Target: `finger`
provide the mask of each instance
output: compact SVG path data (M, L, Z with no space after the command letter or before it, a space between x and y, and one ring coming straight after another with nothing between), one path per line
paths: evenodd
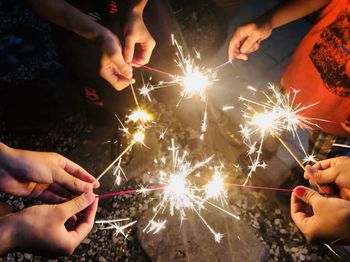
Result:
M240 52L245 54L248 53L249 50L254 48L254 47L258 42L258 38L257 38L253 36L248 36L250 37L246 38L242 45L240 49Z
M241 53L240 50L241 42L243 39L241 35L237 30L233 35L231 39L229 44L228 55L230 61L237 57L237 55Z
M305 203L311 206L315 205L319 202L318 201L322 199L322 196L320 195L315 191L309 188L301 186L298 186L293 190L296 196Z
M48 189L49 190L54 193L60 196L68 199L72 199L73 198L77 196L73 194L69 191L61 186L57 184L51 184Z
M91 192L87 193L85 193L71 200L66 202L59 205L58 206L62 212L64 219L67 219L80 212L86 208L94 202L96 198L95 196L96 195Z
M327 169L321 170L314 170L313 167L309 168L310 183L311 182L315 182L321 184L327 184L334 183L336 180L339 174L339 173L336 167L335 168L334 166Z
M50 191L45 191L40 195L40 199L45 203L50 204L55 204L62 203L68 200L65 198L54 193Z
M309 206L297 197L295 193L293 191L291 198L291 216L293 220L297 226L302 232L306 228L307 228L311 218L313 214L311 213L310 212Z
M141 43L140 46L140 51L141 52L137 53L137 57L135 57L135 61L140 64L143 65L147 64L150 60L152 53L156 44L154 40L152 40L145 44Z
M248 60L248 56L245 54L243 54L241 53L237 55L236 58L239 59L246 61Z
M69 174L65 171L62 169L58 169L53 175L54 184L55 182L64 188L71 190L73 192L80 192L80 193L92 191L93 187L93 185L94 184L85 182Z
M126 37L125 41L125 45L123 50L123 54L125 62L127 63L131 63L133 59L134 55L135 47L136 43L135 38L131 35L130 35Z
M319 161L312 166L317 170L321 170L326 169L331 167L333 160L333 158L329 158L331 159L327 159L320 161Z
M79 243L84 240L91 230L93 226L94 220L98 205L98 199L95 199L93 203L84 211L84 215L78 223L74 230L73 230L69 232L78 244Z
M124 58L121 53L117 52L110 57L110 58L113 63L116 67L117 69L117 73L123 76L128 79L132 77L132 67L125 62Z
M247 54L257 51L259 49L260 45L257 41L247 52Z
M80 166L72 161L62 156L61 159L60 164L61 162L61 167L68 173L73 176L86 182L93 183L97 182L96 181L96 178L91 175L84 169ZM98 185L100 184L96 183L96 187L100 186Z

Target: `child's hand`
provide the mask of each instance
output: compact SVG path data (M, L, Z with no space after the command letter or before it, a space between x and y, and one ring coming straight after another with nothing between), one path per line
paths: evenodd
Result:
M89 192L94 188L98 186L97 180L81 167L68 159L56 153L36 152L12 149L0 143L0 191L19 196L32 197L39 198L44 201L50 203L56 203L65 201L71 198L78 193Z
M334 183L338 187L341 198L345 200L350 200L350 157L343 156L341 157L332 158L317 162L317 163L312 166L307 166L304 175L305 179L309 180L311 184L315 183L315 182L322 186L322 184L330 184Z
M335 242L339 244L342 243L349 243L350 239L350 202L348 201L337 198L330 198L324 197L317 193L317 192L305 187L299 186L295 188L291 198L291 216L297 226L309 241L316 243L328 243Z
M131 63L134 61L142 65L146 64L149 62L151 55L156 43L147 29L140 14L132 13L129 17L124 29L125 33L124 32L125 38L125 44L123 52L124 58L127 63ZM137 65L134 66L137 67Z
M228 54L229 60L236 59L248 60L247 54L254 52L258 49L262 40L264 40L270 36L272 31L272 28L270 24L266 22L264 23L258 23L252 22L243 25L237 28L232 37L229 44Z
M132 79L132 68L124 59L122 52L122 47L120 43L119 38L107 29L99 39L102 51L101 65L100 70L100 75L107 81L117 90L119 91L130 85L130 80L133 84L135 79Z
M64 255L71 255L82 240L84 240L93 227L94 219L96 213L98 202L94 194L90 192L82 195L62 204L56 205L40 205L27 208L19 212L1 218L0 222L6 226L6 231L10 233L11 240L7 250L1 251L5 253L11 251L22 251L52 257Z

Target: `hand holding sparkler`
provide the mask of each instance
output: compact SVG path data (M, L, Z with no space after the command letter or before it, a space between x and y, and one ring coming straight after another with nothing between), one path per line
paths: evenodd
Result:
M336 198L324 197L315 191L305 187L297 186L292 194L291 203L291 212L292 218L297 226L303 233L308 240L314 243L345 244L350 243L350 227L349 223L350 215L350 202L345 200Z
M98 200L96 199L94 193L86 193L67 202L57 205L39 205L30 207L16 213L4 216L0 218L0 243L0 256L12 251L17 251L28 252L44 256L55 257L65 255L71 255L82 240L83 241L91 230L93 226L94 219L98 204ZM72 220L72 217L79 213L76 221Z
M71 192L78 193L88 192L100 185L94 177L81 167L70 160L56 153L36 152L14 149L0 143L0 162L2 171L0 175L0 191L19 196L38 198L47 203L55 203L65 201L73 196Z
M338 193L341 198L345 200L350 200L350 157L344 156L333 158L323 160L318 162L312 166L307 166L304 177L310 181L310 184L314 184L317 183L321 186L322 190L333 195Z

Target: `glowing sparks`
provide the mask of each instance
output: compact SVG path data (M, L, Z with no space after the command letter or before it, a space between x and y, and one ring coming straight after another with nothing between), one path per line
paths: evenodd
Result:
M100 224L105 226L99 229L104 230L115 229L115 234L116 236L120 234L122 234L126 239L128 235L128 233L124 232L138 221L133 221L126 224L125 223L125 222L130 220L130 218L122 218L124 219L105 220L100 220L95 222L96 224Z
M205 187L199 187L191 181L191 176L197 174L198 174L197 170L204 167L211 161L213 157L209 157L203 161L192 164L187 160L188 154L185 150L181 155L172 138L172 144L169 150L172 155L172 167L167 170L161 170L159 174L159 184L164 187L161 193L160 201L159 202L154 209L154 215L144 229L144 232L158 232L164 227L166 220L161 222L156 222L156 218L159 214L163 214L167 208L171 216L175 215L176 212L180 217L180 221L184 221L186 218L186 211L189 210L197 214L212 234L213 234L215 241L220 242L223 235L215 231L206 221L200 212L204 208L207 203L216 208L237 219L238 217L212 203L206 201L210 199L219 199L223 202L226 202L222 199L226 198L226 194L221 173L221 168L217 168L211 182L209 182Z
M138 131L134 133L133 136L133 141L138 143L142 143L143 144L145 137L145 135L143 131Z
M293 105L298 91L294 90L288 94L279 93L271 83L268 88L272 94L270 96L265 92L261 92L267 101L263 102L260 102L240 97L239 100L244 102L245 108L242 115L245 120L245 124L241 126L241 133L243 137L243 142L247 145L249 150L247 154L251 162L247 179L244 184L246 184L253 173L259 167L265 168L266 164L261 159L264 140L267 135L270 135L277 138L288 151L301 167L304 167L295 155L281 138L280 134L284 131L291 133L293 137L297 142L301 150L305 156L304 161L315 161L314 156L308 155L304 147L298 134L298 129L309 129L320 126L314 121L327 121L303 116L300 113L305 110L318 104L316 103L306 106L302 106L301 104ZM257 92L256 88L248 87L249 90Z
M127 116L127 119L135 123L140 122L146 123L152 120L153 118L153 116L146 111L142 109L138 109L133 111L132 111L130 115Z

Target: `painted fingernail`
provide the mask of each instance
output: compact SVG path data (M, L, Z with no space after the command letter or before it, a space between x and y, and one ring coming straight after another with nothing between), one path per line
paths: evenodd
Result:
M299 197L302 197L304 194L306 190L305 187L299 186L294 189L295 194Z

